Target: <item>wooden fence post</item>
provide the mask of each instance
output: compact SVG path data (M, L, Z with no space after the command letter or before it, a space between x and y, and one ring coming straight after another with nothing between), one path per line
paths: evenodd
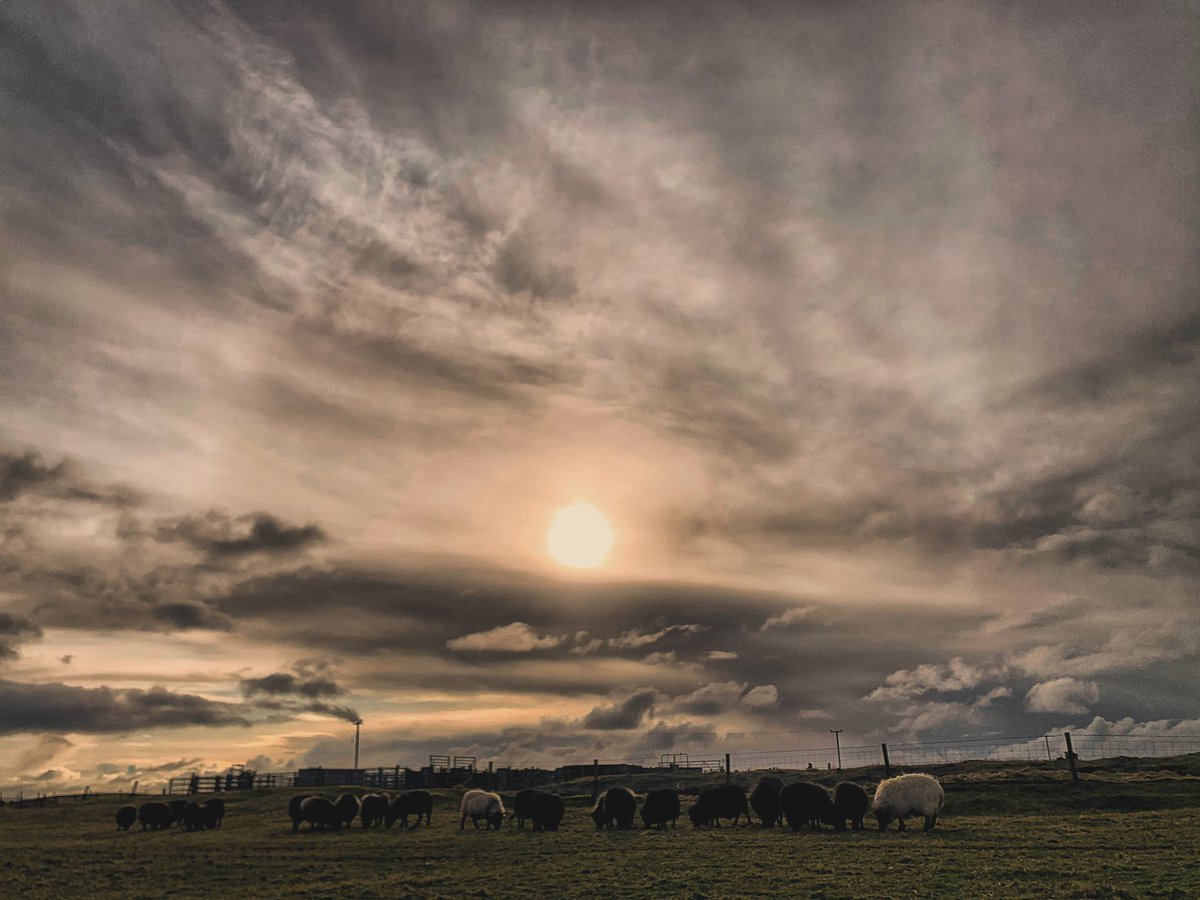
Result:
M883 763L885 771L885 777L891 777L891 768L887 743L881 743L882 754L883 758Z
M725 779L726 783L729 783L731 778L731 754L727 752L724 756L725 762Z
M1071 736L1069 732L1064 732L1064 736L1067 750L1066 754L1073 782L1078 782L1078 776L1076 764L1076 755L1073 749Z
M593 787L592 796L593 802L597 802L599 795L599 764L598 759L593 759Z

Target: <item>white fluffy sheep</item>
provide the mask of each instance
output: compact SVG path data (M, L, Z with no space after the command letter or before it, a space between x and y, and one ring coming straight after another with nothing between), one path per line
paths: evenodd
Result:
M938 813L944 803L944 792L939 782L931 775L918 773L901 775L882 781L877 787L872 804L872 810L882 832L892 820L896 820L900 831L905 831L905 816L920 815L925 819L924 831L931 831L934 827Z
M489 827L499 829L506 814L502 799L498 794L477 789L471 789L464 793L461 804L461 812L460 831L465 827L465 823L468 817L472 820L474 827L479 828L479 819L484 819Z

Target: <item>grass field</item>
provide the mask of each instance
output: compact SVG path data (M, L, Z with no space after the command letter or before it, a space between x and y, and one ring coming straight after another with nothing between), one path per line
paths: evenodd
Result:
M782 897L1065 896L1088 897L1163 896L1200 897L1200 779L1184 774L1098 773L1073 786L1061 773L1016 772L943 775L948 801L937 831L817 833L745 828L695 831L689 826L666 832L596 832L587 816L587 797L573 798L561 831L536 835L507 822L500 833L458 829L457 791L438 792L431 829L293 833L285 812L290 789L225 795L229 810L222 830L192 833L177 830L119 833L114 824L115 801L66 802L42 808L0 809L0 896L19 898L119 894L125 897L177 897L612 896L726 897L769 894Z

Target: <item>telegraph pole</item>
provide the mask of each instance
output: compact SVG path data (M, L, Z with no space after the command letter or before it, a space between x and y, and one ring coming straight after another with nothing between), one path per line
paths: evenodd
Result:
M837 752L838 767L838 771L842 771L842 762L840 752L840 733L842 733L843 729L830 729L830 733L834 733Z
M352 722L355 726L354 757L354 768L356 771L359 767L360 733L360 729L362 724L362 719L356 719Z

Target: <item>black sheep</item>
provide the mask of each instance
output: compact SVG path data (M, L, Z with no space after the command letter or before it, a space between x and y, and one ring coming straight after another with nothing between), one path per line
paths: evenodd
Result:
M338 813L341 825L348 828L360 811L360 801L358 797L352 794L346 793L338 796L333 804Z
M750 795L749 802L764 827L774 827L780 820L780 801L779 796L784 784L779 778L772 776L763 776L756 783Z
M644 828L652 828L665 829L668 822L674 827L680 814L680 802L678 793L671 789L657 789L649 792L642 807L641 816Z
M524 822L529 818L533 818L533 799L536 793L531 786L517 792L517 796L512 799L512 816L517 822L517 828L524 828Z
M184 799L175 799L166 802L171 811L172 817L172 824L181 822L183 813L187 806L189 801Z
M207 801L205 805L209 812L210 819L213 823L211 827L219 828L222 824L226 809L224 800L218 797Z
M598 829L607 828L632 829L637 809L635 794L630 789L622 787L613 787L601 794L590 814Z
M565 814L565 805L563 799L556 794L545 792L535 792L529 801L529 816L534 831L557 831L560 824Z
M181 820L181 826L188 831L192 831L212 829L217 827L217 810L212 807L211 803L219 801L212 801L208 803L193 802L188 803L184 810Z
M300 805L301 820L310 823L310 830L336 830L342 827L343 821L342 813L335 807L334 803L324 797L306 797Z
M118 829L128 831L133 824L138 820L138 812L137 808L131 805L127 805L118 809L115 816Z
M516 794L513 803L513 816L516 820L517 829L523 829L525 826L525 821L532 818L532 801L538 792L532 789L523 789Z
M834 790L833 800L836 812L836 819L835 828L840 831L846 830L845 820L850 820L853 830L861 830L864 826L864 817L870 805L870 799L864 789L856 783L847 781L838 783Z
M389 808L388 798L382 794L372 793L363 797L361 803L361 823L363 828L378 826L384 820Z
M288 814L292 821L293 828L293 832L298 831L301 823L304 819L301 810L302 805L309 795L296 795L290 799L288 807Z
M833 802L827 790L819 785L803 782L784 786L780 794L780 806L790 828L795 832L803 825L809 825L815 830L819 829L821 823L836 825L836 814Z
M728 783L704 790L687 812L694 827L713 824L720 828L720 818L732 818L734 828L743 814L747 820L747 825L751 824L746 794L744 790L736 784Z
M138 818L142 826L142 830L157 830L170 827L173 819L170 807L165 803L157 801L149 801L142 804L138 811Z
M401 822L402 827L408 827L408 819L409 815L415 815L416 820L412 828L419 827L423 816L427 827L430 823L432 807L432 796L425 790L414 790L399 795L391 802L385 817L385 825L390 828L397 821Z

